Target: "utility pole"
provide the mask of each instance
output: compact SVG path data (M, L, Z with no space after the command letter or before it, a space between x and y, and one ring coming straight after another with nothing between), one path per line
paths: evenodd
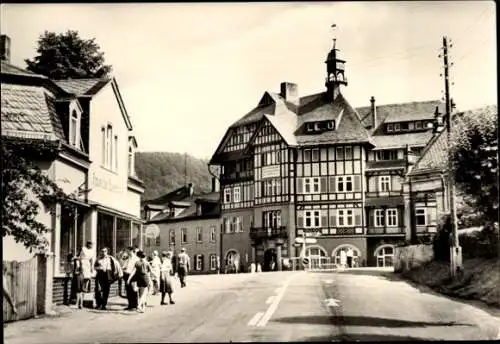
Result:
M449 203L452 231L452 235L450 249L450 273L452 277L456 277L458 272L462 269L462 250L459 244L458 230L457 226L456 197L455 183L452 169L453 165L452 159L450 154L448 154L448 187ZM451 146L452 111L453 107L450 95L450 88L449 86L450 70L448 51L451 46L449 46L448 38L444 35L443 40L443 53L445 88L446 116L447 135L448 151Z

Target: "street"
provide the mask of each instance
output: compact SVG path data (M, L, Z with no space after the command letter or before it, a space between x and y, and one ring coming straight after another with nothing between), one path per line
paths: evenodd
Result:
M58 317L50 317L10 323L4 329L5 343L52 343L163 342L318 341L476 340L497 338L500 319L476 307L417 289L386 270L365 268L341 272L279 272L250 274L189 276L187 287L182 289L177 286L175 296L176 305L159 306L159 296L151 296L146 313L142 314L123 311L125 300L121 298L110 299L108 311L73 309Z

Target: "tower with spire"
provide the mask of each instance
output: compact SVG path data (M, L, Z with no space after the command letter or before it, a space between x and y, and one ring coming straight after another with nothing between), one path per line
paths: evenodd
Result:
M339 59L339 51L336 47L336 41L337 39L335 35L336 24L332 24L332 29L334 30L333 45L332 49L328 54L327 58L325 62L327 66L327 75L325 83L327 90L327 95L331 98L332 102L336 98L340 91L340 85L344 85L347 86L347 80L345 77L345 60Z

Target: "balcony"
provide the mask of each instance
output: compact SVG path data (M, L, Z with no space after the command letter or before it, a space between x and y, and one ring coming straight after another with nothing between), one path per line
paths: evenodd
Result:
M366 164L366 169L367 171L371 170L386 169L398 169L396 168L402 169L400 168L406 169L407 163L408 162L404 159L400 159L396 160L387 160L371 161L367 161Z
M403 191L401 190L397 190L393 191L380 191L366 192L365 195L366 198L370 198L389 197L403 196Z
M257 239L272 239L279 238L286 239L288 236L288 234L286 226L279 226L281 227L273 228L258 228L254 227L250 228L250 238L254 240Z
M380 235L384 236L391 235L405 235L405 228L403 227L367 227L367 235L373 235L375 236Z
M227 174L222 175L220 179L221 183L230 183L238 181L246 181L253 180L254 175L253 170L249 170L251 171L234 172Z

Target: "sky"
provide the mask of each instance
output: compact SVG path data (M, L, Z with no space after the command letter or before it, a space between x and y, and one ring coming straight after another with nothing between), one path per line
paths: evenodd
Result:
M323 91L326 68L324 61L332 45L332 36L337 36L337 47L345 60L348 86L341 90L353 107L368 106L370 97L375 96L377 105L440 99L444 95L443 62L440 57L443 35L451 37L450 61L454 64L451 69L451 93L459 111L497 103L496 36L495 3L491 1L397 2L220 3L90 4L1 4L1 32L11 37L11 63L25 68L24 59L36 56L36 40L45 30L59 32L77 29L83 39L95 38L105 55L106 63L111 64L133 124L140 151L164 151L186 153L202 158L209 158L214 152L228 127L255 107L265 91L279 92L281 81L296 82L300 96ZM337 25L335 33L331 29L332 23Z

